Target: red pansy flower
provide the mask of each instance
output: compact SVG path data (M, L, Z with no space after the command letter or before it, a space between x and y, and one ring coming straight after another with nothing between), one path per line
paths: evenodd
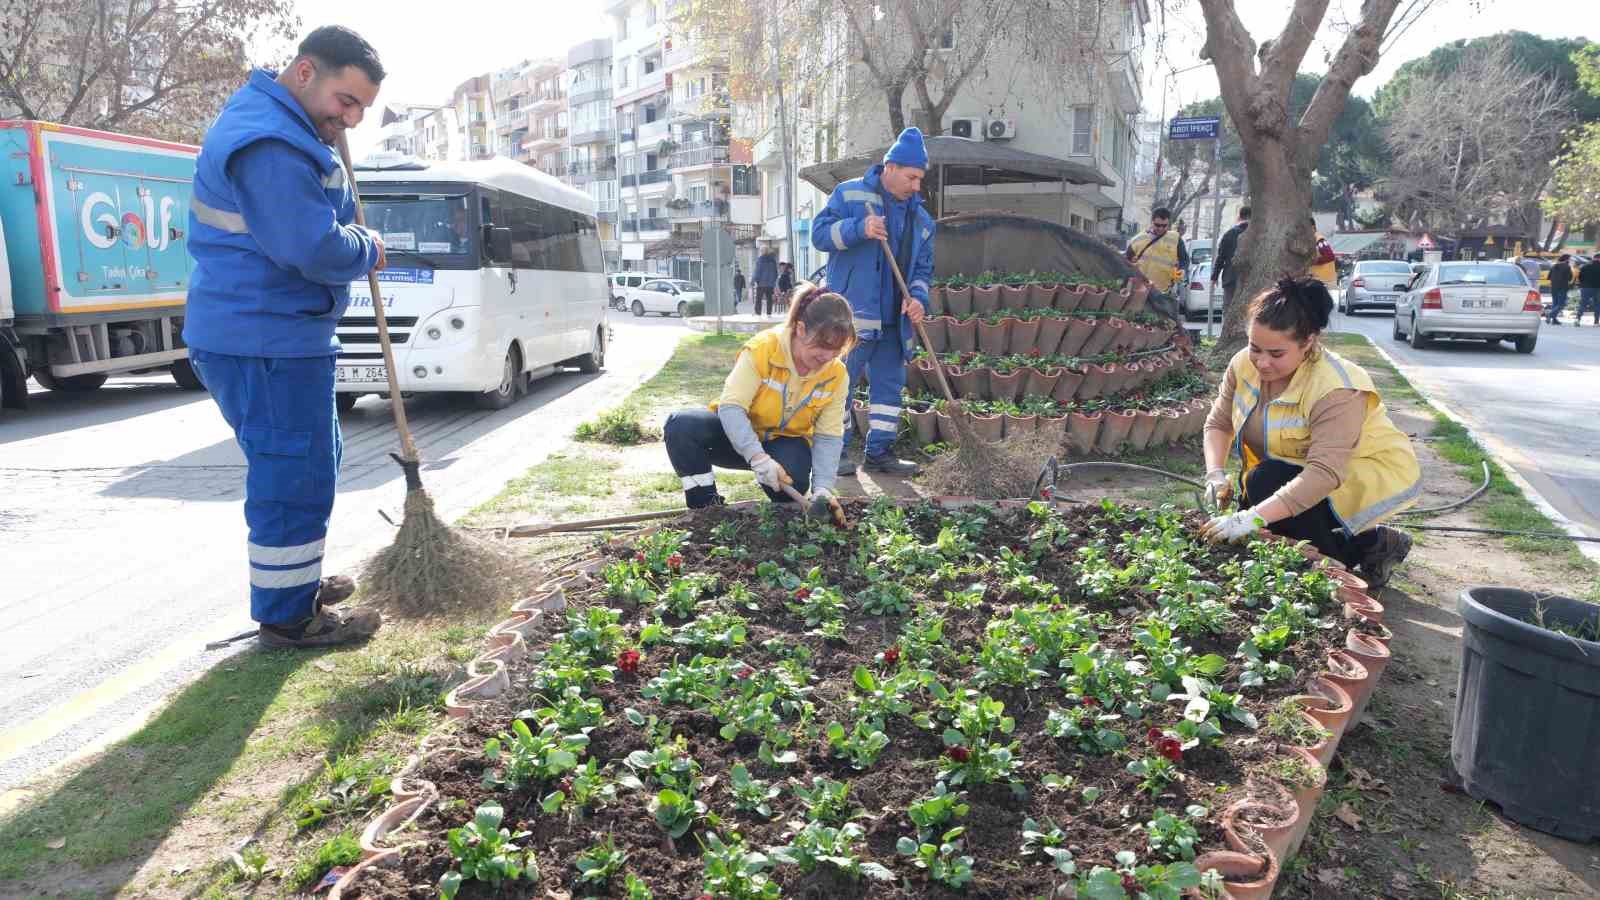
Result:
M806 587L801 587L794 590L793 596L796 600L803 601L809 598L811 594L810 589Z
M673 553L667 560L667 564L672 570L681 569L683 562L683 557L679 554Z
M892 646L883 651L883 658L885 663L891 665L895 664L898 660L900 656L900 651L898 646Z
M630 649L621 652L618 657L617 662L617 666L620 671L631 674L637 671L642 656L638 650Z
M1180 762L1183 754L1181 741L1173 737L1163 737L1156 742L1156 748L1160 754L1173 762Z
M970 758L970 751L964 746L957 745L948 748L948 754L954 761L965 764Z

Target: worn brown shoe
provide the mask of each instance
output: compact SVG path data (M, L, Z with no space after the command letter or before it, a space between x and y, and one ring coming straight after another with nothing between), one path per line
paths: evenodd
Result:
M257 635L263 645L278 648L309 648L335 646L362 642L371 637L381 626L381 617L376 609L359 608L347 611L321 610L310 619L295 625L276 625L262 624Z
M356 583L350 576L341 575L322 577L315 602L322 606L330 606L335 605L347 599L355 593Z
M1413 540L1408 534L1388 526L1377 526L1377 542L1364 556L1360 565L1360 574L1373 590L1384 587L1389 581L1394 571L1406 557L1413 545Z

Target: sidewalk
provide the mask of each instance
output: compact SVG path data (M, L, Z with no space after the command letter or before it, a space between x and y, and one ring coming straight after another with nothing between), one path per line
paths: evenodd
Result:
M756 315L752 313L738 313L721 317L723 331L741 334L754 334L781 323L786 319L780 315ZM688 328L700 332L714 333L717 329L718 318L714 316L700 316L687 319L685 323Z

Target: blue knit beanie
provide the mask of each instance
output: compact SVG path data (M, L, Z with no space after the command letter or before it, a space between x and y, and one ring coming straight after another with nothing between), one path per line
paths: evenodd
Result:
M908 127L902 131L895 142L889 149L884 158L884 163L893 163L925 170L928 166L929 159L924 143L923 135L917 127Z

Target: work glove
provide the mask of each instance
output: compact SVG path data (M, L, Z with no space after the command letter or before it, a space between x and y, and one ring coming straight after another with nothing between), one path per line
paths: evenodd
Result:
M1211 518L1201 529L1200 536L1208 542L1240 543L1266 525L1265 521L1253 508Z
M1207 508L1219 512L1223 510L1232 500L1233 490L1226 473L1223 469L1214 469L1207 472L1205 476L1205 501Z
M781 491L781 484L792 484L793 480L785 470L782 465L765 453L759 453L750 459L750 465L758 483L774 491Z
M837 527L846 527L847 521L841 504L831 491L824 489L816 489L811 492L808 498L807 516L817 518L830 518Z

